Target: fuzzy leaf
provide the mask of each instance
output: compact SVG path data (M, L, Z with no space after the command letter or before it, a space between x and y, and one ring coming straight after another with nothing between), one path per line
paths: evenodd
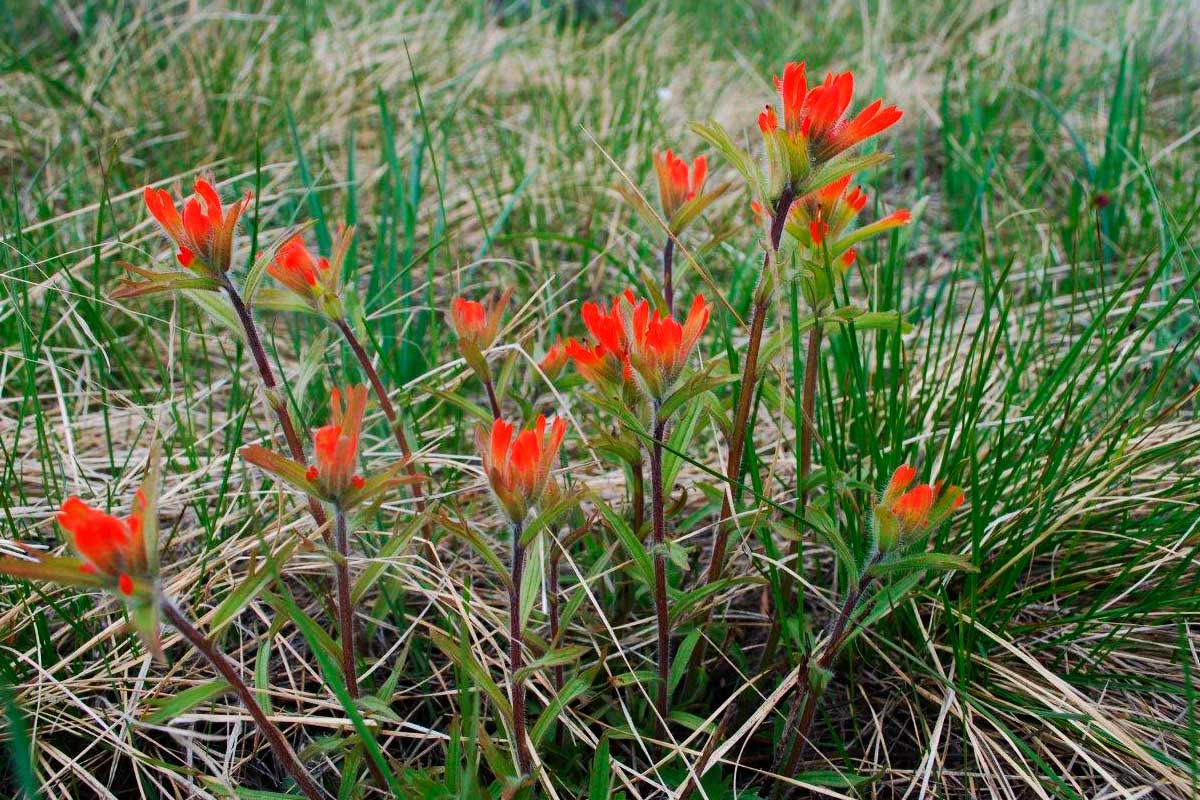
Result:
M243 458L283 482L303 493L321 499L326 499L318 483L310 480L306 477L307 467L281 454L257 445L244 446L239 452Z
M921 553L885 559L871 567L870 574L881 577L922 570L930 570L941 572L963 571L968 572L978 572L978 568L968 559L959 555L932 552Z
M84 571L85 562L79 558L46 556L30 550L30 559L11 557L0 558L0 573L18 578L44 580L59 584L89 588L104 588L108 583L108 579L97 573Z
M727 191L731 188L731 183L727 182L721 184L711 191L693 198L684 203L676 212L669 222L669 230L676 235L682 233L694 220Z
M715 147L746 180L754 186L761 182L758 169L748 153L734 144L727 131L717 122L711 119L705 122L694 122L689 127L697 135Z

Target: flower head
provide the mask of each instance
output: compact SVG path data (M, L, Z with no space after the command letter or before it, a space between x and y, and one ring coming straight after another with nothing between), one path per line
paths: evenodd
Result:
M694 347L710 318L711 308L702 295L696 295L683 324L670 317L664 317L656 310L651 314L647 300L641 300L626 316L626 324L629 331L630 349L629 360L650 396L658 402L664 400L680 376Z
M514 436L515 426L497 417L489 429L482 426L477 429L477 444L483 468L496 502L514 524L523 522L531 508L540 502L550 480L550 471L556 459L566 431L566 421L556 417L548 422L544 415L539 415L532 429L521 431Z
M687 162L668 149L664 152L655 152L652 158L658 181L661 207L671 233L678 235L701 213L728 189L729 184L723 184L706 193L705 188L707 176L707 160L705 156L697 156L691 164L690 173Z
M859 186L851 187L852 175L847 175L798 199L792 204L785 226L791 246L795 248L799 264L812 278L806 288L806 298L811 305L818 306L829 300L834 282L853 265L857 253L853 246L868 238L908 223L912 217L907 210L901 209L875 222L855 229L851 224L867 204L868 197ZM827 258L834 274L828 274L826 268Z
M491 295L482 302L469 300L463 297L457 297L452 302L448 318L457 338L459 352L471 368L485 381L490 380L486 360L483 354L496 340L504 310L510 298L511 290L506 290L494 301Z
M402 460L367 478L356 473L363 418L367 400L367 388L363 385L331 389L331 414L330 423L314 431L314 465L305 465L257 445L245 446L240 452L246 460L312 497L349 509L373 499L394 486L419 480L419 476L399 475L408 462Z
M782 75L774 78L775 87L779 93L783 111L783 131L793 140L804 139L806 152L817 162L823 162L881 132L897 122L903 113L894 106L883 107L882 100L876 100L851 119L845 117L854 93L854 77L852 72L828 73L823 83L809 88L803 62L786 64ZM760 129L766 134L779 130L779 122L773 108L769 104L759 119Z
M573 337L566 342L565 351L583 378L592 385L602 389L611 389L623 383L625 369L621 358L608 350L604 345L597 343L589 345L580 343Z
M908 465L903 465L896 469L873 511L876 538L880 551L885 553L910 540L915 536L932 530L942 523L952 512L963 504L965 497L963 491L957 486L948 486L940 482L936 484L920 484L910 488L916 477L916 469Z
M201 178L194 182L194 194L184 202L182 214L177 210L176 201L167 191L148 187L144 190L144 198L147 208L163 229L178 247L177 258L182 266L204 274L217 274L226 272L230 268L233 235L239 218L253 197L248 191L242 199L225 209L216 190L209 181Z
M76 556L55 557L35 548L24 547L24 558L0 557L0 573L17 577L42 579L62 584L106 589L115 593L126 602L132 625L150 652L161 658L159 638L157 584L158 571L156 511L159 449L153 446L143 485L135 492L130 515L124 519L96 509L77 497L68 497L55 518L65 532Z
M340 294L342 265L353 238L353 227L343 226L339 231L332 258L318 257L308 250L301 235L297 233L286 239L279 247L267 268L267 273L284 286L287 292L299 300L310 310L339 321L344 315Z
M569 353L560 335L539 363L539 367L550 380L556 379L563 369L569 359Z

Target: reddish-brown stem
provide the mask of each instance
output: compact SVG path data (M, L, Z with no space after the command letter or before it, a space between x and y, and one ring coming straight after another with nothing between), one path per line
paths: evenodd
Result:
M821 343L821 329L819 324L813 327L809 334L802 393L800 429L797 516L802 523L806 511L809 494L808 479L811 472L813 443L815 439L815 402ZM761 656L760 669L769 668L774 660L781 634L781 621L777 615L773 623ZM783 571L780 580L780 595L785 603L789 603L794 584L791 571ZM800 558L802 550L801 540L797 538L791 545L792 562L797 573L801 570Z
M739 479L741 464L745 448L752 437L747 429L751 404L758 377L757 364L770 296L760 288L756 293L752 314L750 334L731 434L725 473L727 484L718 524L715 530L713 547L705 583L711 583L722 576L725 564L726 550L730 529L729 522L733 514L732 499L734 487ZM776 204L770 232L770 247L764 255L763 267L764 279L778 250L788 212L794 199L794 194L790 188L785 188Z
M513 715L513 732L519 770L522 775L530 775L532 761L526 734L525 688L522 681L517 678L522 665L523 634L520 618L521 594L525 557L525 549L521 541L523 526L519 523L515 523L512 530L513 543L512 548L511 583L509 589L509 622L510 698Z
M223 276L223 287L240 321L250 350L268 397L268 402L277 418L286 440L292 459L300 463L306 463L303 445L298 435L285 400L281 396L257 327L249 310L239 292L227 276ZM310 512L328 546L331 542L331 535L326 528L326 516L318 501L310 496L308 503Z
M654 409L653 441L650 450L651 499L654 555L656 626L657 632L658 679L656 708L664 734L666 730L669 701L670 644L666 571L665 562L666 535L662 456L662 444L665 428L665 420L661 419L657 402Z
M490 375L485 375L483 381L488 396L489 402L494 419L500 419L502 415L500 406L497 397L492 379Z
M336 324L355 356L366 376L380 404L381 409L391 425L399 448L407 463L406 470L410 476L417 476L417 471L410 447L394 406L390 399L378 373L361 343L351 327L344 319L338 319ZM414 482L411 487L418 514L425 510L425 504L421 487L419 483Z
M162 598L161 607L167 621L207 660L220 676L230 684L268 742L276 757L309 800L321 800L324 795L315 781L300 762L298 757L277 726L268 719L235 665L216 645L197 629L183 613L168 599Z
M356 699L360 696L357 678L356 661L354 615L351 600L351 589L348 559L349 559L348 524L346 513L339 505L334 507L335 524L335 541L336 545L335 574L341 642L343 672L348 692L352 698Z
M793 740L780 774L786 776L793 775L808 741L808 737L818 704L824 693L824 685L819 689L813 686L806 674L794 703L803 704ZM847 627L850 619L871 580L870 569L875 562L873 560L866 565L860 578L846 600L830 631L827 643L817 663L817 667L823 670L829 669L843 646L848 632ZM780 795L779 786L774 794ZM796 716L794 708L790 718Z
M663 251L663 287L664 299L668 316L673 313L673 270L674 238L668 233L668 238Z

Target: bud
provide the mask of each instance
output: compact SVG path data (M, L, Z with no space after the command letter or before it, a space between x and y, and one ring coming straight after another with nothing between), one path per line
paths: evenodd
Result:
M895 472L873 509L874 534L880 551L886 553L903 545L914 537L930 531L945 521L954 510L961 506L965 498L961 488L954 486L946 486L941 482L935 485L922 484L909 488L916 476L916 468L903 464Z

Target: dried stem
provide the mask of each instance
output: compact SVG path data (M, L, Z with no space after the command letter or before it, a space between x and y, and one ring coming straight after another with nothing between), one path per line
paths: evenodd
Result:
M654 408L653 440L650 450L651 499L654 549L655 599L657 637L658 679L656 707L664 732L667 724L670 657L670 645L665 556L666 540L662 454L662 442L666 423L660 416L660 405L656 402Z
M351 591L348 559L349 553L347 514L340 506L334 506L336 555L335 560L335 573L341 643L343 672L349 694L354 700L360 696L357 678L354 636L354 616L351 600Z
M509 589L509 622L510 698L513 715L513 733L519 769L522 775L530 775L532 762L526 732L525 688L517 675L522 665L523 636L520 618L521 592L525 558L525 549L521 541L523 527L521 523L514 523L512 530L513 545L512 550L511 583Z
M324 796L320 788L301 763L298 757L277 726L268 719L235 665L216 645L197 629L183 613L168 599L162 598L160 602L165 618L213 667L232 687L266 739L279 761L309 800L321 800Z

